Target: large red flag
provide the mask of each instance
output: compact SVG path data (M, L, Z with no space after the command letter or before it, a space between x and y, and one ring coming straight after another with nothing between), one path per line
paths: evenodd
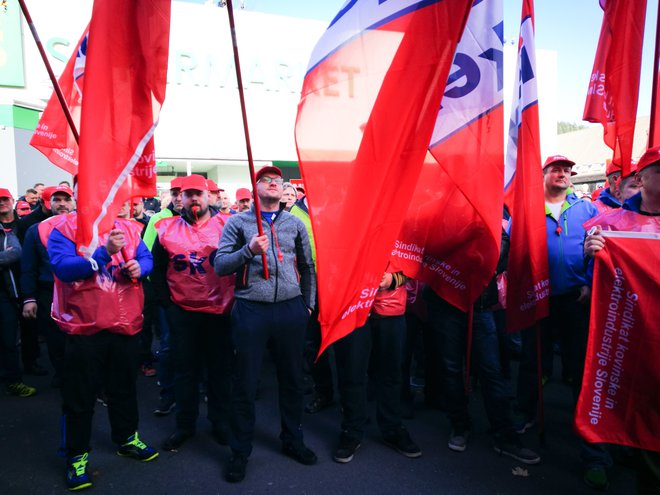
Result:
M548 315L550 287L546 236L544 195L541 162L537 91L533 0L523 0L517 66L505 168L505 201L512 217L510 237L506 316L507 328L511 331L523 330Z
M647 0L601 0L601 7L604 3L604 13L598 46L588 90L583 117L586 121L600 123L604 126L604 141L614 152L614 160L621 165L624 176L629 173L633 142L639 91L642 50L646 6Z
M660 58L660 7L657 12L656 31L656 36L654 54L654 66L653 81L649 133L648 148L660 145Z
M595 263L589 337L582 387L575 415L575 426L582 437L590 443L611 443L660 452L660 394L660 367L656 364L660 353L660 334L657 323L660 319L660 307L655 299L660 292L660 233L603 232L607 239L605 248L596 255Z
M296 139L303 178L309 199L312 224L316 242L320 315L323 337L322 349L365 323L390 255L391 249L412 196L432 132L457 42L461 35L473 0L393 0L382 2L357 0L346 3L314 49L303 87L296 126Z
M474 1L465 31L457 48L429 149L431 155L425 163L401 231L393 248L392 257L408 276L426 282L439 296L466 312L494 276L500 248L503 202L503 109L502 105L503 17L501 0Z

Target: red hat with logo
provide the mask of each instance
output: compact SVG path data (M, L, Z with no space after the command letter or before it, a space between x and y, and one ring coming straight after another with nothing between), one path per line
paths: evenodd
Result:
M9 198L14 199L13 196L9 190L5 188L0 188L0 198L4 197L8 197Z
M189 190L208 191L208 187L206 179L202 176L197 174L193 174L183 178L181 182L181 191L183 192Z
M257 183L261 178L264 175L268 173L272 174L277 175L282 178L282 173L281 169L275 166L265 166L256 172L256 176L255 177Z
M564 164L573 167L575 164L575 162L562 155L552 155L547 158L543 165L542 169L545 170L548 166L556 164ZM571 176L577 175L577 172L571 171Z
M18 214L19 218L28 214L32 211L31 208L30 204L25 201L21 200L16 203L16 210Z
M67 186L63 185L57 186L50 186L45 188L42 192L42 198L47 209L51 207L51 200L52 196L58 193L65 194L71 197L75 196L71 188Z
M181 189L181 185L183 177L176 177L170 181L170 190L177 189Z
M213 192L217 192L221 190L217 184L216 182L211 179L207 179L206 181L207 183L208 191Z
M641 172L645 168L649 166L657 164L660 160L660 145L648 149L642 156L639 160L637 164L637 173Z
M247 199L252 199L252 196L249 190L245 188L238 188L236 192L236 201L239 201Z

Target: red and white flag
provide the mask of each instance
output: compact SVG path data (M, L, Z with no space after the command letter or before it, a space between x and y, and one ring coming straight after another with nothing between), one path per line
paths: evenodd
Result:
M604 128L604 143L613 150L614 161L621 164L624 176L629 173L635 127L639 90L644 26L647 0L601 0L600 5L605 8L599 41L586 99L583 120L602 124Z
M41 151L56 165L78 176L78 217L77 244L79 252L91 254L96 247L99 234L109 230L121 205L132 197L153 195L156 191L155 157L153 135L165 94L170 22L170 2L166 0L120 1L95 0L90 24L60 79L60 84L80 133L80 145L78 150L56 96L51 98L30 143Z
M656 364L660 353L660 331L657 323L660 319L660 308L656 300L660 290L660 233L605 232L606 240L605 248L597 254L595 261L589 336L582 387L575 414L575 426L580 435L589 443L611 443L660 452L660 394L660 367Z
M300 165L308 197L317 253L318 286L323 340L321 350L363 324L366 320L412 196L433 130L457 43L461 35L473 0L390 0L383 2L359 0L347 2L336 16L314 49L304 82L295 131Z
M541 165L535 47L534 12L533 0L523 0L517 65L505 168L505 200L512 218L509 250L506 319L508 331L516 331L527 328L548 315L550 291L543 182Z
M503 207L503 93L502 89L503 47L503 13L501 0L482 0L474 3L464 32L456 52L429 148L430 154L424 165L403 225L392 251L392 259L408 276L426 282L439 296L466 312L494 276L500 250Z

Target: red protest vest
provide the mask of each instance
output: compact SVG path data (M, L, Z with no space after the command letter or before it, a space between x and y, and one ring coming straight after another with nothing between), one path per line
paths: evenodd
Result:
M47 243L51 233L53 229L57 227L61 223L66 220L66 215L59 215L55 216L52 216L44 220L38 224L38 232L41 243L42 242L43 246L47 248Z
M659 233L660 231L660 216L643 215L633 211L621 208L609 210L605 213L592 218L583 224L585 230L589 230L593 226L600 225L603 230Z
M234 298L235 275L219 276L215 274L213 263L225 221L221 215L215 215L202 224L190 224L179 216L161 219L155 224L160 244L168 254L169 258L166 275L172 300L175 304L186 310L214 314L229 314Z
M142 329L144 297L141 283L132 281L120 273L119 266L126 261L120 253L113 254L111 262L86 279L66 283L55 277L53 301L51 316L63 332L74 335L91 335L103 330L119 334L134 335ZM140 239L141 224L135 222L116 218L115 227L124 231L126 240L125 253L129 260L135 258ZM53 226L68 239L75 243L77 215L73 213L57 217L63 220ZM99 245L106 245L108 233L99 236Z
M407 299L407 291L405 285L403 285L395 289L379 291L377 293L373 305L373 311L380 316L399 316L405 314Z

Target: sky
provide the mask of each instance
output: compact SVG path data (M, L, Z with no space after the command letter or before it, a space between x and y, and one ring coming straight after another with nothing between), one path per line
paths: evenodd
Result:
M580 123L582 118L587 89L598 41L602 19L602 11L597 0L535 0L536 48L557 51L557 86L559 107L557 115L559 120ZM247 10L251 10L288 16L330 21L344 4L346 0L233 0L235 8L243 2ZM647 9L638 112L638 116L649 115L650 109L653 63L653 49L655 41L655 25L658 2L650 0ZM505 40L517 40L522 0L504 0ZM183 0L204 4L206 0Z

